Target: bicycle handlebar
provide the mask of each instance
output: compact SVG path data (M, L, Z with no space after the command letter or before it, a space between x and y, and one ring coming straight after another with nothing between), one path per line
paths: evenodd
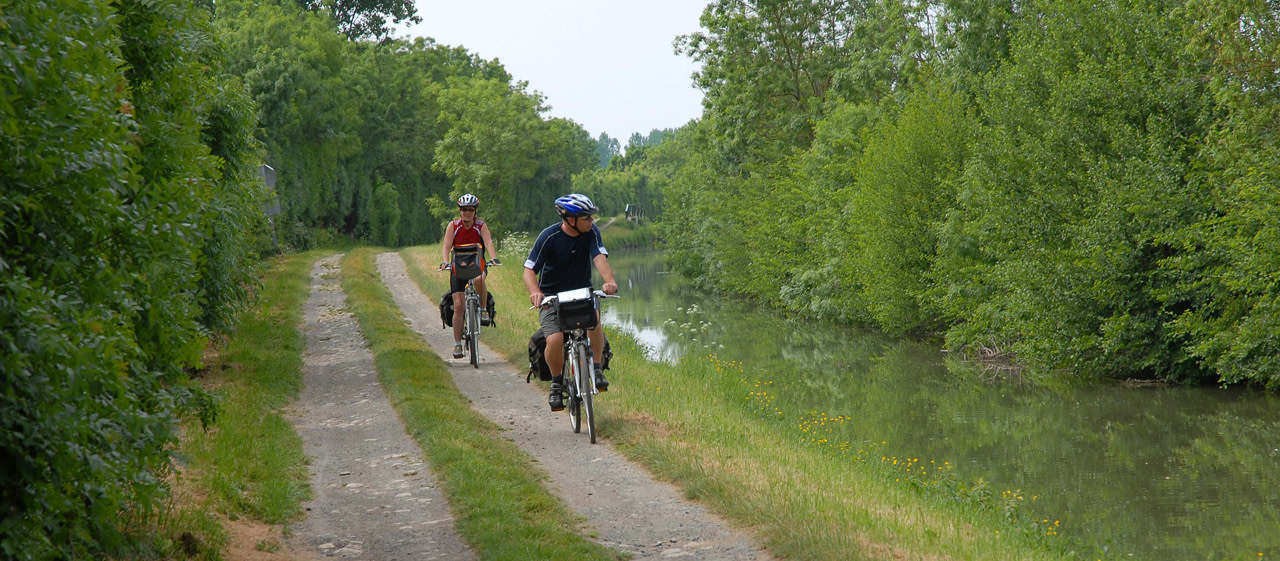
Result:
M554 295L545 295L539 306L530 306L528 309L532 310L538 308L545 307L558 300L558 296L553 294ZM621 296L614 294L612 295L608 294L601 290L596 289L591 292L597 297L606 298L621 298Z
M438 270L440 271L449 270L453 268L451 264L446 262L444 262L439 264ZM486 266L502 266L502 263L496 258L486 261Z

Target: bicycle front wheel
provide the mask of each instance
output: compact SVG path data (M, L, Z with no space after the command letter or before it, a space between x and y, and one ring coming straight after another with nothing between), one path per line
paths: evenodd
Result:
M582 397L582 412L588 431L590 443L596 443L597 437L593 407L594 379L590 354L590 349L585 342L577 342L575 346L575 355L574 359L579 391Z
M574 361L572 353L566 353L564 364L562 370L562 374L568 394L568 401L567 406L571 427L574 433L580 433L582 419L581 410L581 396L574 367Z
M480 328L478 298L473 296L468 300L466 314L467 327L469 332L468 339L470 350L470 363L474 368L478 368L478 357L479 335Z

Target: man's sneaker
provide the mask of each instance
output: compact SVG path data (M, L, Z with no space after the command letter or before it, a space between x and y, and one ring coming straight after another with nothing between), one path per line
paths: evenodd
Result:
M594 374L594 381L597 391L602 392L608 392L609 382L605 377L601 366L597 365L596 364Z
M491 316L487 310L481 310L481 320L482 324L488 325L491 321Z
M452 353L453 358L457 359L458 358L462 358L464 355L464 351L463 346L460 342L455 344Z
M550 386L550 392L548 402L553 412L564 410L563 395L563 387L562 383L563 377L558 378L554 378Z

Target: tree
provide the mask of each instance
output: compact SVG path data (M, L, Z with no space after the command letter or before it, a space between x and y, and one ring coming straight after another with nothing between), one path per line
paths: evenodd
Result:
M1069 2L1046 2L1017 30L1009 59L991 76L981 103L984 128L958 192L959 205L942 231L939 305L954 323L947 337L953 347L997 345L1040 371L1068 371L1082 376L1109 375L1187 379L1200 375L1183 338L1169 332L1165 322L1183 304L1160 298L1173 279L1158 264L1182 252L1165 238L1209 210L1206 190L1191 172L1196 167L1191 139L1202 138L1212 114L1197 58L1187 53L1173 9L1159 3L1081 5Z
M365 39L386 40L392 31L387 20L389 16L395 25L405 21L419 23L423 20L417 14L416 6L412 0L297 0L299 6L313 12L328 12L334 19L339 31L351 40Z
M608 167L612 159L621 153L620 145L618 140L611 137L603 131L595 141L595 151L599 159L600 167Z
M492 79L452 77L438 95L441 110L439 118L446 132L435 148L435 169L443 172L454 181L453 196L471 192L485 202L487 217L498 224L515 216L516 189L524 182L534 177L539 165L536 141L541 124L540 113L545 110L540 94L526 94L522 84L512 85Z
M179 416L198 413L204 422L213 418L212 400L188 381L183 368L197 366L209 334L226 328L253 281L253 237L261 218L254 167L258 159L248 98L237 81L223 74L207 12L180 0L51 1L8 4L0 15L0 43L22 47L0 49L0 184L0 239L0 348L0 478L0 553L12 559L119 558L128 539L126 519L145 516L161 503Z
M1280 64L1280 19L1274 4L1259 0L1195 1L1187 2L1185 27L1190 50L1210 62L1206 77L1221 115L1200 144L1202 179L1212 191L1213 208L1183 230L1170 234L1168 242L1183 251L1164 262L1178 283L1158 296L1180 310L1170 327L1173 333L1190 338L1189 352L1218 375L1219 383L1254 383L1280 389L1280 340L1274 328L1280 321L1280 213L1280 142L1275 133L1280 117L1280 93L1274 83Z
M387 246L395 246L399 240L399 235L398 231L401 214L399 206L399 194L394 185L386 182L381 182L373 194L372 240L376 243Z
M819 118L826 98L838 73L849 61L848 45L856 22L866 14L866 5L860 1L836 0L715 0L706 7L700 21L706 30L677 38L677 49L702 64L694 83L706 93L707 124L713 128L726 154L734 162L746 157L769 160L811 143L813 122Z

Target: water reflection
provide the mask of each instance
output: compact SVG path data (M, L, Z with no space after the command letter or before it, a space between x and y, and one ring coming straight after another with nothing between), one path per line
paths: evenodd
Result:
M746 365L749 376L769 384L772 406L798 421L813 412L844 421L830 425L831 439L851 443L884 442L884 451L900 457L950 463L961 480L984 479L993 491L1020 490L1025 511L1059 524L1064 535L1080 540L1089 559L1274 559L1280 551L1280 400L1262 393L1206 388L1083 388L1051 389L983 384L950 373L937 346L889 338L876 332L798 321L746 303L707 296L674 276L663 274L657 255L610 257L626 298L610 301L605 322L640 339L652 360L670 361L711 354Z

